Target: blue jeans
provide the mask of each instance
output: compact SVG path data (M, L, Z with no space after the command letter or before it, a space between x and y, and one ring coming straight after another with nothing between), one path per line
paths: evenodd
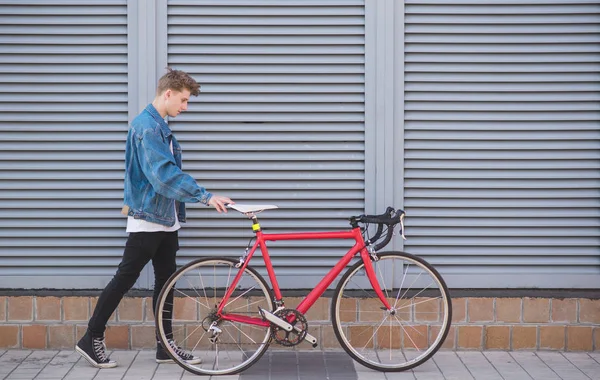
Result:
M115 275L102 292L100 296L88 325L89 333L93 336L103 336L106 328L106 324L125 294L135 283L146 264L151 260L154 268L155 281L153 297L153 311L155 310L158 297L162 288L168 279L176 270L176 253L179 248L178 239L178 231L172 232L142 232L130 233L125 248L122 260ZM171 291L165 303L163 315L163 326L168 337L172 335L171 319L173 306L173 295Z

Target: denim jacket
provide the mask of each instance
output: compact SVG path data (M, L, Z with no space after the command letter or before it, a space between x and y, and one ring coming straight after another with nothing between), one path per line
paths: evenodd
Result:
M170 227L175 224L175 209L178 209L178 218L180 222L185 222L185 202L200 202L207 205L213 195L197 184L193 178L181 170L181 148L164 119L160 115L153 105L149 104L131 123L127 138L125 163L124 204L129 207L127 214L137 219L141 219ZM172 141L173 154L169 146Z

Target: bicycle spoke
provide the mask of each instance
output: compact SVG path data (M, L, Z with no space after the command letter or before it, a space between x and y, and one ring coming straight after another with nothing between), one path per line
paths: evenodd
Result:
M377 265L377 268L381 278L381 280L383 284L383 288L386 294L386 298L389 298L389 295L386 284L385 283L385 279L383 275L381 273L381 266L379 265Z
M210 310L210 307L207 305L202 304L200 301L193 297L191 297L185 293L178 289L174 289L176 292L184 296L189 299L191 299L196 303L205 307Z
M333 301L333 326L340 343L353 358L367 367L384 371L396 371L411 368L425 361L441 346L450 326L451 306L448 293L443 281L435 271L421 259L411 255L400 253L385 253L380 255L376 270L379 283L385 290L384 295L393 298L389 301L393 306L391 310L383 311L364 271L364 263L360 262L354 264L342 278L338 284ZM393 284L400 284L398 289Z
M186 347L191 349L192 354L203 359L199 364L191 364L180 360L176 360L179 365L197 374L210 375L225 375L239 372L258 360L269 346L271 335L270 326L260 326L223 320L214 312L220 304L223 314L236 313L251 315L249 307L259 305L269 310L273 310L272 297L267 284L258 273L248 268L239 272L235 267L236 261L226 258L204 258L191 263L177 271L165 286L159 300L161 315L156 321L161 341L166 340L162 326L163 322L172 321L174 338ZM176 302L167 302L165 296L171 290ZM174 308L174 303L179 304L180 300L185 301L182 307ZM229 293L231 297L224 303L224 295ZM177 288L176 283L182 283L186 288ZM167 314L166 309L173 309L173 314ZM209 340L216 339L214 343Z
M436 300L441 298L442 297L438 297L436 298L429 298L423 301L421 301L416 303L412 303L408 306L414 306L428 302L432 300ZM399 310L406 308L407 307L403 307L401 308L396 309ZM420 291L419 295L421 293Z
M411 264L407 264L406 271L405 273L404 270L404 263L402 263L403 278L402 279L400 286L398 290L398 293L395 301L394 308L396 308L396 306L400 297L400 293L407 275L409 266Z
M225 307L229 306L232 303L246 294L250 291L254 289L256 287L254 286L243 293L225 305ZM229 311L235 310L237 309L232 309Z

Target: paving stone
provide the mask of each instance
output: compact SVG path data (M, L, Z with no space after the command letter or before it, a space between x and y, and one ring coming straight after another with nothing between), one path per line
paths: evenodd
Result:
M502 376L501 376L487 358L480 352L456 352L462 362L467 368L471 375L477 380L503 380Z
M595 361L590 360L590 356L586 353L576 353L566 352L561 354L572 364L591 379L600 379L600 364Z
M455 352L442 351L435 354L432 358L445 378L448 380L462 380L473 379L472 375L469 372Z
M257 364L240 375L206 377L207 380L413 380L483 379L488 380L559 380L600 379L600 353L545 352L463 351L440 351L431 359L420 366L408 371L383 373L363 366L352 360L344 351L268 351ZM0 380L35 380L39 379L48 380L195 380L199 377L174 364L155 364L155 350L115 351L109 354L120 364L116 368L100 370L92 367L76 353L70 350L56 351L44 350L36 351L10 350L0 350Z
M519 364L527 373L529 376L535 380L560 380L560 377L545 364L535 353L531 352L524 352L511 352L510 354Z
M569 361L559 352L536 352L537 356L560 377L565 380L590 380L585 374Z
M522 380L531 379L531 377L509 353L500 351L500 352L491 351L489 352L483 352L487 359L491 362L498 373L505 379L517 379Z

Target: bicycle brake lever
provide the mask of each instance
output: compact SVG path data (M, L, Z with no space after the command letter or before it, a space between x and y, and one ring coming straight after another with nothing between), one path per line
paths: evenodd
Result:
M404 225L404 219L405 215L403 212L400 217L401 233L402 238L403 240L407 240L406 236L405 238Z

